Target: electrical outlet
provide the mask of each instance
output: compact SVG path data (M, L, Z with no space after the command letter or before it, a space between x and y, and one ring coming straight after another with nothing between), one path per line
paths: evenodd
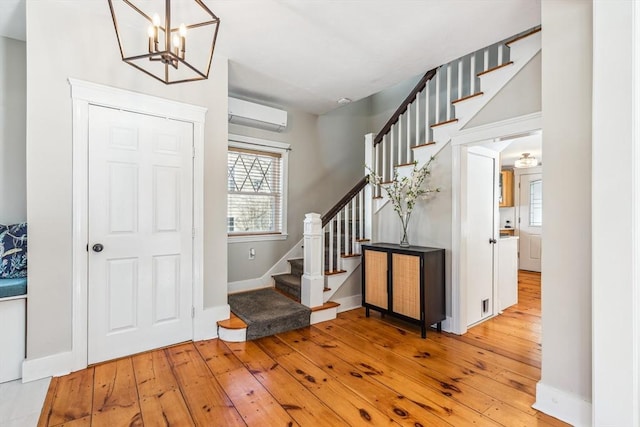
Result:
M250 248L249 251L249 259L251 260L255 259L256 254L255 252L255 248Z

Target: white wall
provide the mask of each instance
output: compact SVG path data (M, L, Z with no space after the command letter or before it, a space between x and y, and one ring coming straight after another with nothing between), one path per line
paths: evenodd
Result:
M429 199L418 201L412 213L408 229L410 245L445 248L445 280L446 312L447 316L451 316L451 292L452 206L452 151L451 144L447 144L436 156L431 168L431 177L425 181L425 185L436 188L440 188L440 192L431 194ZM387 203L374 218L374 235L377 242L399 243L402 236L400 219L390 203Z
M638 313L640 305L638 289L638 252L640 236L639 180L640 154L638 147L638 107L640 107L638 37L640 12L636 2L618 1L596 2L594 6L593 145L592 149L593 167L592 185L593 239L593 425L598 426L640 426L639 339L640 327Z
M25 221L27 217L26 210L26 46L24 42L0 36L0 185L0 223L7 224Z
M71 278L72 194L71 181L72 165L71 102L68 78L72 77L208 107L205 130L204 177L205 258L204 287L205 307L223 306L227 301L226 183L227 125L227 59L215 55L209 80L168 86L154 80L121 61L109 9L103 1L28 1L27 4L27 168L27 216L30 228L29 267L29 289L27 350L28 360L71 350Z
M542 2L542 90L544 173L543 213L544 217L542 271L542 377L537 387L536 407L550 414L578 425L589 425L591 392L591 131L592 81L592 3L585 1L559 0Z
M474 127L510 118L519 117L532 113L539 112L542 106L541 99L541 75L542 53L539 52L515 75L481 111L465 125L465 129Z

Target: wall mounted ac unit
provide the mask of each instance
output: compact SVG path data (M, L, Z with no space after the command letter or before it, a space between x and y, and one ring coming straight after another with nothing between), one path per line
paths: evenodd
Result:
M228 99L228 115L230 123L259 128L280 132L286 128L287 124L287 111L250 102L230 97Z

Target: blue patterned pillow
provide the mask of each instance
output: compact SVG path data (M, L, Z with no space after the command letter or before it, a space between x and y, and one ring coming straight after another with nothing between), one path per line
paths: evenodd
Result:
M7 226L0 226L0 278L19 278L27 276L27 223L21 223Z

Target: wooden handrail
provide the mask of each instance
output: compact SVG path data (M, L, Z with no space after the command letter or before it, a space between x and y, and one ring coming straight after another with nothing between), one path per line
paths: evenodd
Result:
M392 125L397 122L398 118L406 111L408 107L414 100L419 92L421 92L425 87L428 81L436 75L437 68L435 68L425 73L425 74L406 98L376 136L374 140L374 146L381 142L384 135L388 133Z
M339 212L352 200L354 196L360 192L366 185L368 182L368 176L365 176L343 197L324 215L322 217L322 227L325 227L335 216Z

